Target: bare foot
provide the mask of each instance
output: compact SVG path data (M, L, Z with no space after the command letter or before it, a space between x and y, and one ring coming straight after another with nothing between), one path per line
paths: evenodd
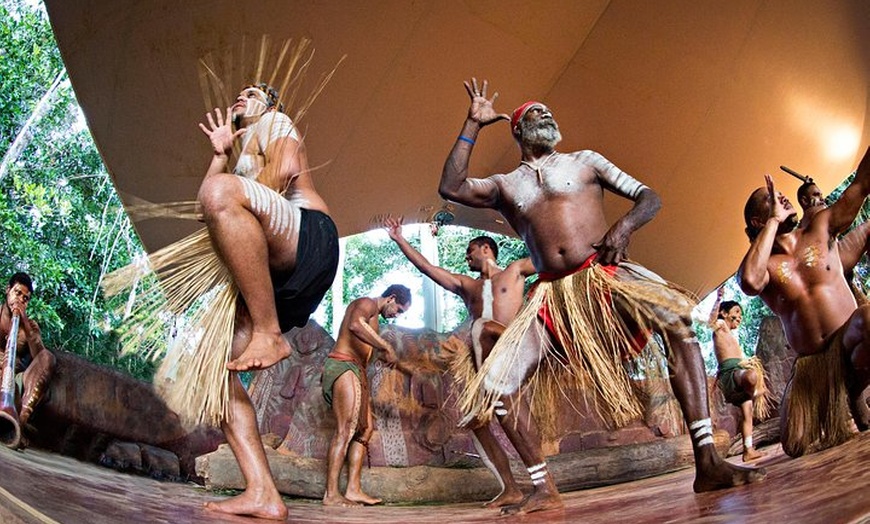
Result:
M558 492L552 492L548 490L542 490L534 492L524 500L517 504L501 507L501 515L524 514L539 511L562 508L564 505Z
M765 454L753 448L749 448L744 450L742 457L743 462L748 462L752 461L757 460L765 456Z
M703 464L696 462L696 477L692 489L697 493L727 488L757 482L764 478L766 471L762 468L754 468L738 466L723 460L716 455L714 459Z
M281 334L254 332L250 342L241 355L237 358L228 362L226 368L232 371L241 371L265 369L288 357L293 349Z
M343 496L339 495L335 495L333 496L324 496L322 502L324 506L343 507L357 507L361 505L361 504L349 500Z
M277 493L273 496L258 496L245 490L241 495L224 500L208 502L204 505L206 509L219 512L238 515L252 516L260 518L276 520L285 520L288 514L287 508Z
M360 503L366 505L374 505L383 502L383 500L379 498L372 497L368 495L361 491L352 491L348 490L345 494L345 498L353 502Z
M488 508L499 508L510 505L517 505L524 500L524 496L522 492L515 487L511 488L505 488L501 493L491 500L483 505Z

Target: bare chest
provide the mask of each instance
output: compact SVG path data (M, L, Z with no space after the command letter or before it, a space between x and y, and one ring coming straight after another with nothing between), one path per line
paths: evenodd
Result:
M554 160L545 160L534 164L525 162L507 177L503 192L505 199L517 213L525 215L533 211L541 203L581 197L588 192L588 187L596 178L590 167L559 157Z

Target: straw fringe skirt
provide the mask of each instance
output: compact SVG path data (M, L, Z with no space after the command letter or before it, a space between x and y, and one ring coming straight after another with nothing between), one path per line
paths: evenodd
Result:
M216 426L229 416L229 373L225 366L231 355L238 291L226 267L216 254L207 230L204 228L151 254L147 259L127 266L107 275L103 283L104 292L112 297L130 289L128 309L125 320L118 329L123 353L141 352L155 359L163 358L154 380L155 386L170 408L177 413L185 425L192 426L203 423Z
M790 456L797 457L806 453L828 448L843 443L853 435L852 421L848 405L848 394L845 383L846 373L842 352L842 330L832 340L825 352L801 357L796 360L783 400L787 408L787 419L784 423L786 429L782 442L783 451Z
M690 313L695 301L688 293L635 263L622 263L614 274L596 263L558 280L538 282L525 305L497 343L491 354L469 385L460 401L461 408L469 416L490 416L494 404L500 396L520 392L526 397L543 431L555 424L552 407L560 394L571 402L586 395L592 398L596 412L612 427L620 427L644 415L643 396L633 384L632 377L655 378L665 374L665 354L654 344L648 344L646 351L635 342L638 332L648 338L653 331L676 330L686 337L692 337ZM542 307L546 307L552 320L555 341L538 317ZM535 347L523 344L531 335L542 342Z
M756 396L753 400L753 417L757 420L766 420L770 415L771 406L770 393L766 387L767 377L761 360L758 357L754 356L743 360L740 364L741 368L754 370L758 379L756 386Z

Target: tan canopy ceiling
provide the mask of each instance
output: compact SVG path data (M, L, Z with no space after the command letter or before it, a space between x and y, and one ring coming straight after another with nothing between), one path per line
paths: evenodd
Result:
M244 41L252 49L265 33L275 42L288 38L311 37L316 53L309 77L330 71L344 54L348 55L303 122L311 164L317 166L316 185L329 204L342 236L375 228L377 214L403 214L411 221L425 221L443 205L436 191L442 165L466 115L468 98L461 82L473 76L487 78L500 95L495 107L505 113L532 97L550 104L565 136L559 150L595 149L660 193L664 206L658 217L633 237L631 256L687 288L704 293L734 272L746 248L741 209L748 195L771 172L784 192L791 196L800 183L777 169L782 164L814 177L825 192L852 171L870 138L870 3L865 0L610 1L604 0L530 2L526 0L414 1L162 0L46 0L49 15L75 90L101 154L127 204L133 196L157 203L193 199L209 159L209 144L196 126L205 112L197 65L201 57L223 53ZM504 122L483 130L471 162L474 177L508 171L518 163L518 151ZM149 251L162 246L195 229L196 224L160 218L136 225ZM508 233L495 213L456 207L456 223ZM610 200L612 217L628 208L616 198Z

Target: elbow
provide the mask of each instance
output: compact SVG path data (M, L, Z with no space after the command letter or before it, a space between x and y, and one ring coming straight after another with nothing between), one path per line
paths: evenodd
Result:
M439 194L443 199L455 201L456 199L456 191L448 187L443 181L439 186L438 191Z
M764 285L761 278L753 278L751 276L738 272L737 279L742 292L748 296L756 296L760 294L763 289Z
M641 191L640 196L645 206L649 211L650 213L654 215L658 213L662 206L661 198L659 196L655 191L647 187Z

